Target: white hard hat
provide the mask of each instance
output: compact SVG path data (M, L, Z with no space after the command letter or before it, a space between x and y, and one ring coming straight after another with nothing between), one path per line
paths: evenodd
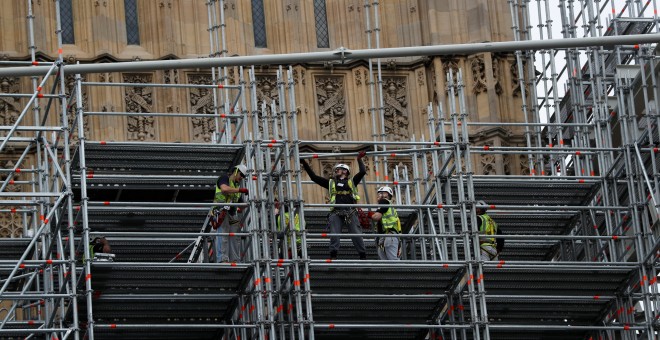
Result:
M241 173L243 177L245 177L247 173L247 167L245 165L241 164L238 165L234 167Z
M341 163L339 164L338 164L334 167L333 171L337 171L335 170L339 168L341 169L344 169L350 173L350 167L348 165Z
M488 209L488 205L485 201L481 200L480 200L476 202L476 205L480 205L485 206L487 207L481 207L477 209L489 210Z
M378 188L377 192L386 192L391 196L393 196L393 190L388 186L385 186Z

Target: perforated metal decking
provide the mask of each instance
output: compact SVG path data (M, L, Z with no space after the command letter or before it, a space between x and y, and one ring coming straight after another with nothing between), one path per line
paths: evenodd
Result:
M212 200L215 181L219 175L225 174L242 159L244 150L242 146L238 145L167 143L130 143L108 142L87 142L85 146L86 177L88 194L91 200L102 201L110 200L117 201L144 201L161 202L165 201L194 202ZM78 188L80 172L73 172L74 188ZM79 164L79 153L75 153L72 164Z
M447 296L452 294L460 282L465 270L463 265L430 265L364 264L320 263L310 265L310 276L313 281L312 306L315 322L327 325L317 326L315 336L320 339L336 338L359 339L417 339L424 336L426 329L405 328L405 324L416 325L432 324L447 302ZM340 327L335 328L334 324L352 324L356 326L349 329ZM382 329L377 325L402 325L398 328Z

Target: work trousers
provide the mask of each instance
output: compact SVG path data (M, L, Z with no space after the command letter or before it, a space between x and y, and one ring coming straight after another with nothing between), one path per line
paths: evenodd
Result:
M329 223L330 233L337 234L341 233L344 226L346 226L350 234L361 234L362 230L359 223L357 212L354 212L347 217L340 215L348 212L346 211L335 210L329 214ZM362 236L355 236L350 238L357 252L362 254L366 252ZM331 253L339 251L340 245L340 237L334 235L330 240L330 244L329 249Z
M221 235L216 237L216 262L236 262L240 260L240 236ZM236 216L230 218L228 214L217 231L217 233L236 233L240 232L240 217Z
M378 242L377 249L378 255L380 260L400 260L400 241L398 237L379 237ZM387 234L397 234L394 232L390 232Z
M482 245L480 246L481 254L481 260L484 261L497 261L498 259L498 254L496 248L490 245Z

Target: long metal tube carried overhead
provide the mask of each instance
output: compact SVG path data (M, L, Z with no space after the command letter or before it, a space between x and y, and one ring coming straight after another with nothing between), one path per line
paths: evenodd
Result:
M333 51L253 56L245 56L224 58L165 60L117 63L65 65L64 70L66 74L81 74L107 72L131 72L189 68L204 68L234 66L289 64L311 62L338 61L342 62L372 58L387 58L419 56L467 54L490 52L533 51L538 50L564 48L577 48L597 46L602 47L610 47L618 45L634 45L660 42L660 34L641 34L621 36L612 36L558 39L539 41L515 41L423 46L391 48L351 50L341 47ZM0 69L0 76L36 76L45 74L50 67L44 66L30 66L26 67L13 67Z

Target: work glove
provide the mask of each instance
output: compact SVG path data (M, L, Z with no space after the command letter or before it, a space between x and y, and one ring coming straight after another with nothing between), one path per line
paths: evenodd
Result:
M247 195L248 193L249 195L249 190L246 188L239 188L239 192Z
M357 157L358 160L362 160L361 159L366 156L366 151L362 150L364 151L360 151Z
M301 166L307 170L309 167L309 165L306 160L302 159L300 161Z

